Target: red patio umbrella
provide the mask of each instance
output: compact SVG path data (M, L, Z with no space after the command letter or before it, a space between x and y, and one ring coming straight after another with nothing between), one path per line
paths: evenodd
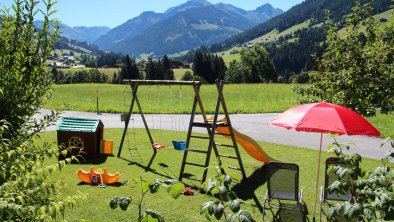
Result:
M317 196L318 192L318 182L320 170L320 162L322 146L323 133L337 134L341 135L345 134L350 135L357 135L380 136L380 132L365 119L357 113L345 107L325 102L318 103L314 103L301 105L292 108L279 115L268 123L273 126L283 127L289 129L295 129L296 131L313 132L321 133L318 163L318 170L316 184L316 188L314 210L313 218L315 218Z

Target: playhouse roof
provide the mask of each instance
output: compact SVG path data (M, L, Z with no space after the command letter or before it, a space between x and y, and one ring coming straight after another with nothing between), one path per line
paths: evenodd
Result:
M66 131L85 132L96 132L98 125L102 122L98 119L94 119L76 118L66 117L62 117L60 123L57 127L57 131Z

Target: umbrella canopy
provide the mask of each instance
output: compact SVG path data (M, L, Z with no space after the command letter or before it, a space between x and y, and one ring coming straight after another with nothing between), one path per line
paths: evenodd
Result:
M337 134L341 135L345 134L350 135L359 135L380 136L380 132L365 119L357 113L345 107L325 102L315 103L300 105L292 108L281 114L268 123L273 126L283 127L289 129L294 129L297 131L313 132Z
M295 129L296 131L313 132L321 133L320 140L320 146L317 167L317 172L313 221L315 221L316 208L318 191L318 183L320 172L320 164L323 134L324 133L337 134L341 135L345 134L352 135L360 135L379 136L380 132L365 119L357 113L345 107L325 102L315 103L300 105L290 109L276 117L276 118L268 123L273 126L283 127L289 129Z

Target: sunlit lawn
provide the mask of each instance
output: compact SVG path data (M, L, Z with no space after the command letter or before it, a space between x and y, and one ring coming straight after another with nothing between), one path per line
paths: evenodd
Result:
M52 179L59 179L64 182L65 186L64 194L72 195L79 191L86 194L86 199L73 209L67 209L65 220L70 221L136 221L138 210L134 207L125 212L119 209L113 210L109 208L109 202L112 197L119 196L129 196L136 200L140 198L140 190L138 186L131 182L126 186L101 188L80 183L76 177L75 172L79 169L89 170L91 164L98 168L107 167L111 173L118 171L122 174L120 182L127 180L137 179L141 177L146 180L151 181L156 178L164 179L171 178L178 178L183 152L174 150L171 145L167 148L160 150L150 169L146 168L152 153L145 130L137 129L136 134L137 141L134 141L133 130L129 130L130 134L126 140L122 155L123 159L111 156L101 163L74 164L66 167L62 173L54 175ZM308 209L310 219L313 207L317 157L316 151L306 149L260 142L260 144L268 154L280 161L292 162L300 165L300 184L304 189L304 199ZM182 196L174 201L163 189L159 193L147 196L145 203L145 209L149 208L158 211L168 221L206 221L205 217L199 214L199 205L215 198L196 192L195 196ZM253 204L252 194L256 195L258 200L262 203L266 189L264 172L259 170L263 164L249 156L240 148L242 158L250 184L235 185L233 189L243 199ZM156 131L152 134L162 144L169 145L173 139L185 138L185 134L167 131ZM122 129L105 129L105 139L110 139L114 141L114 153L116 157L122 132ZM362 167L371 170L378 165L380 161L364 159ZM141 159L135 158L136 163L131 163L132 159L128 148L138 148ZM206 159L202 154L189 154L190 161L200 163ZM185 172L190 173L196 177L201 178L202 168L189 168ZM42 136L43 140L56 142L56 132L50 132ZM191 146L206 149L206 143L192 140ZM250 212L254 212L254 218L258 221L262 220L258 209L247 208ZM230 143L225 139L219 137L217 143ZM187 184L199 187L199 184L184 180ZM227 165L237 166L235 161L231 162L224 161ZM323 161L331 154L323 153ZM211 160L211 166L215 166L215 161ZM208 178L212 176L212 170L210 170ZM271 218L270 212L267 218ZM295 219L290 217L289 221Z

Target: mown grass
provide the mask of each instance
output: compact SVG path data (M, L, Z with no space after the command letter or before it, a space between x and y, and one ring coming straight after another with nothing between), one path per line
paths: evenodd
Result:
M66 185L63 194L70 195L76 194L78 191L86 195L86 199L73 208L66 211L65 220L70 221L136 221L138 211L135 207L124 212L119 209L115 210L109 209L109 202L112 197L119 196L129 196L136 200L140 197L139 186L132 183L118 187L112 186L104 189L80 183L75 174L78 169L88 170L93 165L97 168L107 167L111 173L118 171L122 174L121 181L136 179L140 177L148 181L158 178L162 179L173 178L178 178L183 155L182 151L177 151L170 147L160 150L150 169L145 169L152 154L146 133L143 129L136 129L136 142L132 133L127 138L121 156L125 159L109 156L103 163L89 163L68 165L63 172L54 174L52 180L61 180ZM259 142L266 152L277 160L296 163L300 168L300 186L304 188L304 200L309 212L308 218L312 217L315 187L317 156L317 151L301 148ZM175 201L162 189L158 194L148 195L144 203L146 209L153 209L159 212L168 221L207 221L203 215L199 215L199 205L215 198L196 192L195 196L182 196ZM232 187L238 196L252 204L255 204L252 198L253 193L262 204L266 188L264 173L260 168L264 165L247 155L240 147L241 157L251 184L239 184ZM184 138L186 134L167 131L156 131L152 134L162 144L168 144L174 139ZM114 154L116 156L122 132L122 129L105 129L104 138L114 140ZM376 160L364 159L361 166L368 170L372 170L380 163ZM127 148L137 147L140 154L141 160L135 159L135 164ZM56 132L50 132L42 135L42 140L56 143ZM186 172L190 173L196 177L201 178L202 174L202 168L186 168ZM189 157L191 161L198 163L204 161L205 156L191 153ZM192 140L191 146L206 149L206 142L199 142ZM254 212L254 218L258 221L263 221L257 209L247 208L250 212ZM218 137L217 142L222 143L230 143L226 138ZM194 184L189 181L185 180L188 185L200 187L200 183ZM323 151L323 160L332 155ZM234 166L235 162L226 162L223 163ZM208 177L212 177L213 170L209 170ZM216 165L212 157L211 166ZM320 177L321 185L324 177ZM291 216L287 221L293 221ZM268 213L268 220L272 215ZM234 173L240 177L238 173Z

